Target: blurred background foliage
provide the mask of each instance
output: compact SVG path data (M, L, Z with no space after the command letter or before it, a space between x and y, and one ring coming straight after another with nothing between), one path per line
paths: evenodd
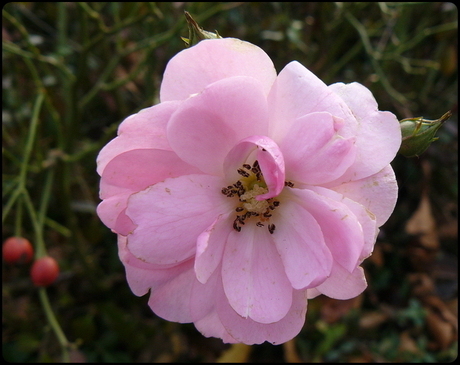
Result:
M70 345L62 349L47 321L26 266L2 265L2 350L4 359L13 362L60 362L63 349L74 362L210 362L218 361L289 362L437 362L452 361L457 355L457 224L458 210L457 7L449 2L408 3L232 2L163 2L159 3L97 2L87 3L19 2L5 4L2 11L2 91L3 239L18 233L34 242L45 241L47 253L57 259L62 270L57 282L47 289L51 306ZM138 299L129 290L117 255L116 238L98 219L94 210L99 201L95 158L100 148L116 135L116 128L125 117L158 101L158 90L166 63L185 46L180 36L189 36L183 12L187 10L202 27L226 37L235 37L257 44L271 56L278 71L293 59L302 63L327 83L360 81L374 93L381 110L392 110L399 119L421 116L433 120L452 109L453 117L440 129L439 138L421 157L409 159L398 156L393 163L399 181L400 195L396 211L381 231L374 255L364 263L370 287L357 298L343 302L320 297L310 301L305 328L295 339L283 345L232 346L201 336L191 324L169 323L155 316L147 306L147 296Z

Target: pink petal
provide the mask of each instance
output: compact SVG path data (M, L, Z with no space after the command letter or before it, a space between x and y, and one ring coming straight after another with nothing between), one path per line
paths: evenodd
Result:
M153 291L162 286L184 272L189 271L193 266L193 261L191 260L185 262L178 265L156 265L148 263L137 258L129 251L127 244L127 238L120 235L118 235L118 251L119 257L125 267L128 284L135 295L140 296L146 294L149 290Z
M190 299L192 292L193 284L196 280L192 265L194 260L189 260L189 261L180 265L181 266L188 267L188 269L178 273L163 285L151 291L150 297L148 303L153 312L157 315L167 320L182 323L187 323L192 322Z
M366 178L339 185L332 189L355 201L362 205L375 216L378 228L385 223L393 211L398 197L398 188L396 179L391 165L388 165L379 172Z
M244 139L234 146L227 155L224 162L224 168L228 181L236 181L239 177L237 170L244 163L248 163L248 157L256 151L255 158L259 163L263 175L269 191L256 197L259 201L271 198L280 194L284 187L285 177L285 172L283 155L278 147L269 137L255 135Z
M324 112L315 112L296 119L280 144L280 149L282 150L285 157L288 179L314 185L326 183L340 177L355 160L355 155L354 138L343 139L337 132L343 122L334 118L331 114Z
M255 78L262 83L264 95L267 95L276 76L276 71L270 58L262 49L250 43L232 38L225 38L216 40L205 40L194 46L182 51L170 60L164 73L160 91L160 98L162 103L168 100L185 100L191 95L202 91L206 86L219 80L236 76L245 76Z
M210 313L215 312L216 304L220 297L224 297L223 292L221 274L220 275L221 267L219 261L218 269L213 271L207 279L205 283L203 283L198 280L194 281L189 306L190 304L193 321L196 322L208 316Z
M323 294L331 298L344 300L356 297L366 289L367 284L363 269L359 266L351 273L336 262L333 267L331 275L329 278L316 288L319 291Z
M285 168L283 156L278 146L267 137L260 141L257 142L259 148L256 157L258 161L265 181L269 190L267 193L257 196L256 199L260 201L274 197L280 194L284 187L285 179Z
M233 77L222 80L210 85L199 94L184 101L178 111L174 113L168 125L167 132L168 139L173 150L185 161L206 173L217 175L223 175L223 168L222 164L226 155L237 142L246 137L256 134L266 134L268 118L266 99L260 84L257 80L247 77Z
M310 288L312 289L307 289L307 299L312 299L322 294L322 293L317 290L317 288Z
M114 194L114 187L123 189L115 192L126 191L136 192L144 189L151 185L171 177L176 177L200 172L199 170L183 161L173 152L159 149L134 149L115 156L106 166L102 174L101 180L100 197L104 199Z
M231 337L221 322L217 312L213 311L213 312L208 313L208 315L194 322L194 324L197 329L203 336L208 337L214 337L222 339L223 343L238 343L238 341Z
M158 149L171 150L166 139L166 125L171 115L181 103L177 102L166 102L142 110L137 113L126 118L120 125L118 131L118 136L108 143L100 152L97 158L97 171L101 176L106 166L113 158L122 153L135 149Z
M250 318L257 322L270 323L278 321L286 315L292 303L292 288L285 274L283 265L266 229L253 226L245 226L240 232L232 231L228 237L222 263L222 278L225 293L232 308L243 318Z
M293 301L288 313L280 320L276 322L267 324L257 322L250 318L244 318L237 314L230 305L222 287L222 277L217 269L205 284L201 284L196 281L193 286L191 298L191 310L194 323L197 329L206 337L217 337L222 339L224 343L245 343L250 345L267 341L275 344L279 344L288 341L298 334L302 328L304 323L307 306L306 291L293 291L292 295Z
M368 210L360 204L348 198L344 197L342 201L351 211L359 221L363 232L364 243L363 248L358 261L360 263L366 258L370 256L374 248L379 230L377 226L375 216Z
M369 176L378 172L391 162L398 151L401 144L401 133L399 123L395 115L390 112L383 111L378 111L378 106L372 94L367 88L357 82L349 84L337 83L329 86L329 89L335 93L343 99L350 109L359 124L351 124L347 125L342 135L348 137L347 130L350 136L356 136L357 155L355 163L349 170L342 181L355 180Z
M230 305L224 292L222 285L222 278L218 270L210 278L206 284L195 284L192 291L191 304L195 327L206 337L214 337L221 338L224 343L245 343L250 345L267 341L277 344L284 342L292 338L299 333L304 323L307 304L306 299L303 292L293 292L293 303L288 314L279 321L271 324L265 324L256 322L250 318L244 318L237 314ZM231 335L235 333L236 339Z
M375 215L359 203L333 190L315 186L310 186L309 189L324 197L337 201L347 206L355 216L361 225L364 241L364 246L359 258L359 262L368 257L372 253L378 232L377 224Z
M135 257L128 249L126 242L126 238L119 236L118 245L120 259L123 263L125 267L127 280L130 287L134 294L140 296L145 294L150 290L151 292L148 304L155 314L167 320L184 323L192 321L190 310L190 299L192 284L195 279L193 271L193 260L189 260L178 265L169 267L149 264Z
M229 214L224 215L219 215L215 221L203 232L197 237L197 247L194 267L197 278L201 283L205 284L214 271L221 262L223 252L228 235L233 230L232 223L232 219L229 219Z
M269 95L268 102L270 110L270 129L269 136L279 143L290 129L294 121L300 117L315 112L327 112L334 116L342 119L348 124L357 124L357 123L344 101L325 85L319 78L295 60L283 68L277 78Z
M294 289L301 289L314 287L321 283L329 276L332 265L332 255L324 240L323 234L320 227L312 215L305 209L296 202L284 198L279 207L273 212L276 224L276 229L272 237L284 266L284 269Z
M97 213L99 217L104 224L115 232L121 234L125 236L132 232L136 227L125 213L126 208L128 199L132 192L127 192L129 193L115 195L102 201L97 208Z
M228 198L221 194L221 189L224 184L221 178L204 175L187 175L176 178L168 179L131 196L128 202L126 213L137 227L128 238L128 245L131 252L137 257L147 262L159 264L168 264L179 263L195 255L197 238L221 213L228 212L233 208Z
M244 343L249 345L260 344L266 341L273 344L280 344L292 339L300 332L304 324L307 306L306 290L300 291L294 290L292 294L292 304L286 316L279 320L273 323L259 323L250 318L245 318L237 314L228 303L224 301L219 301L218 313L219 318L231 337L236 342ZM225 342L234 342L228 340Z
M131 220L123 213L127 205L127 200L132 193L137 192L167 178L180 176L184 174L190 174L200 172L195 167L191 166L179 159L174 152L156 149L135 149L121 153L113 158L106 166L102 174L100 186L100 195L103 201L98 207L98 214L103 223L116 232L125 235L134 229Z
M220 272L221 266L213 274L205 284L199 283L197 280L193 285L190 302L191 312L195 326L205 337L216 337L220 338L226 343L234 343L236 342L228 333L220 320L216 309L221 301L227 302L222 285L222 280Z
M357 266L364 246L364 239L362 227L354 213L344 204L336 200L331 199L324 195L320 195L309 189L295 189L291 189L292 195L296 197L296 201L300 205L312 215L322 230L325 242L333 256L334 260L338 262L351 273Z

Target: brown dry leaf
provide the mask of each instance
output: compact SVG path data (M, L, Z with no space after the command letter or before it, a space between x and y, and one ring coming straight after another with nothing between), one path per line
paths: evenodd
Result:
M365 329L372 329L376 328L387 321L390 317L389 313L384 312L380 311L371 311L373 312L368 312L363 314L360 318L359 323L360 328Z
M216 363L244 363L249 361L249 357L252 347L248 345L242 344L233 344L229 349L223 352L221 356L217 359Z
M430 344L431 350L444 350L448 348L455 341L457 337L457 333L452 325L449 321L446 321L434 310L429 307L426 320L428 328L432 334L433 340Z
M401 352L408 352L414 354L420 354L420 350L417 345L415 340L411 337L408 330L401 332L399 339L400 341L398 349Z
M458 323L458 298L454 298L454 299L447 301L446 304L447 309L457 318L457 325Z
M456 239L458 236L458 205L457 201L448 201L443 204L443 214L444 218L442 222L439 223L438 228L439 239Z
M449 308L444 301L439 298L439 297L435 295L431 295L423 299L423 302L437 313L440 319L450 324L457 333L458 328L458 324L457 317Z
M441 251L437 256L436 260L433 264L432 272L431 274L436 284L436 293L444 300L455 298L458 296L458 258L448 253L446 253Z
M409 220L407 221L405 229L408 234L418 237L419 244L424 248L431 250L437 250L439 247L439 239L436 230L436 223L432 214L430 201L427 190L422 193L421 200L417 209Z
M435 285L432 277L424 273L413 273L408 275L409 281L412 287L412 293L416 296L420 298L435 293Z
M409 279L413 288L412 293L419 298L427 313L426 321L428 329L433 339L430 344L431 350L443 350L448 348L458 337L458 320L456 315L436 293L435 286L433 279L426 274L417 273L409 275Z

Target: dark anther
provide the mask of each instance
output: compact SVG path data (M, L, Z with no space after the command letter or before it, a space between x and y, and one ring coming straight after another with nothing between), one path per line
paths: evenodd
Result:
M237 172L244 177L249 177L249 173L242 169L238 169Z
M239 226L238 225L237 220L239 219L235 219L235 221L233 223L233 227L236 231L240 232L241 231L241 227Z
M270 224L268 225L268 229L271 235L272 234L273 234L275 230L275 228L276 228L274 224Z

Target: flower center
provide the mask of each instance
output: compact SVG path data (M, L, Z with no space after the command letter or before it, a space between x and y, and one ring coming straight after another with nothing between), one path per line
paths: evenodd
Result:
M274 198L259 201L255 197L267 193L268 189L264 179L257 160L251 165L247 164L243 164L241 168L237 170L242 177L232 185L222 188L222 193L230 198L238 197L237 207L235 209L236 217L233 223L233 228L240 233L241 227L251 220L255 222L256 226L263 227L267 224L267 228L272 235L276 229L274 223L269 223L272 211L281 204ZM252 217L257 217L256 219Z

